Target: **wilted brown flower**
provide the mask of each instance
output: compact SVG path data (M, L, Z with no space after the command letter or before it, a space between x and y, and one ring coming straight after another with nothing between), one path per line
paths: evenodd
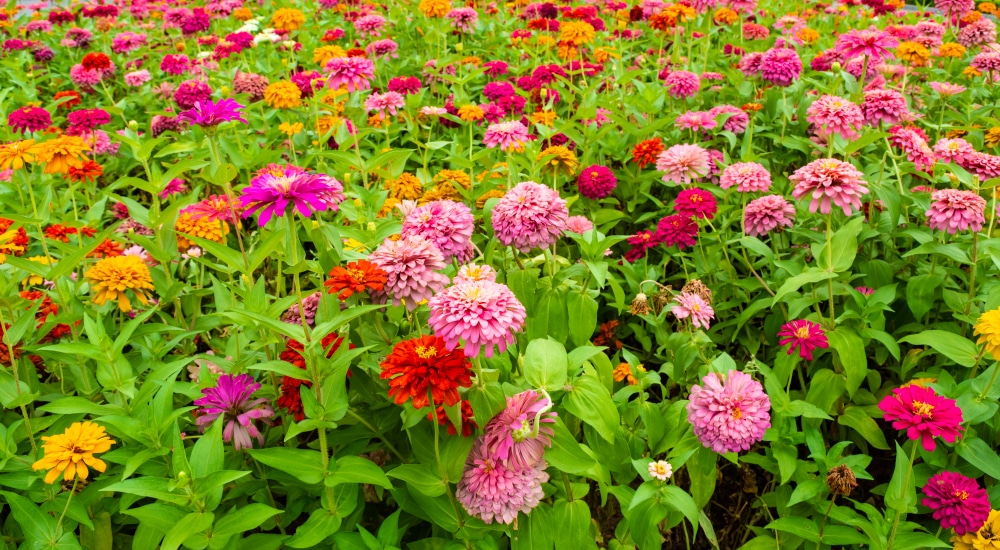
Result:
M689 280L682 288L681 292L684 293L695 294L702 298L707 304L712 305L712 291L698 279Z
M845 496L849 495L857 485L856 477L851 468L845 465L839 465L829 470L827 478L827 484L833 494Z
M639 292L630 304L630 312L634 315L643 315L648 314L651 310L649 305L647 296L643 293Z

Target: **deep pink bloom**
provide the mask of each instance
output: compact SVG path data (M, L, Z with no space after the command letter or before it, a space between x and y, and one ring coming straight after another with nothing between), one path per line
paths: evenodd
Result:
M787 48L770 48L764 55L760 63L761 76L766 81L782 87L790 86L794 81L798 79L802 71L802 62L795 50Z
M224 374L219 377L216 387L202 389L203 396L193 402L200 408L196 422L201 432L220 417L224 418L223 438L225 442L233 441L236 451L252 447L252 438L256 438L259 444L263 445L265 439L254 421L263 419L265 423L275 414L267 398L253 399L253 393L260 388L261 384L254 382L251 376L246 374L235 376Z
M971 144L962 138L940 138L933 147L933 150L939 160L946 162L960 163L976 151Z
M335 89L345 86L349 92L371 88L369 80L374 77L375 66L372 61L362 57L339 57L328 60L324 68L328 75L326 83L327 87Z
M858 58L868 56L868 65L873 65L884 59L888 59L893 57L891 50L898 46L899 40L882 30L873 29L863 30L853 29L838 36L835 48L840 55L847 59Z
M100 126L111 122L111 118L110 114L102 109L81 109L72 112L67 115L67 121L71 127L78 133L82 131L90 132Z
M744 211L744 231L747 235L757 237L766 235L777 228L782 229L793 226L795 215L795 207L780 195L768 195L749 202Z
M537 506L544 497L544 492L540 484L547 482L549 477L545 470L547 464L543 461L529 469L512 469L490 455L482 443L481 435L474 444L472 450L466 460L465 469L456 489L456 497L468 514L480 518L485 524L491 524L495 521L504 524L511 524L516 520L519 512L528 513Z
M470 33L474 30L478 20L478 14L475 9L467 7L451 9L445 16L451 21L452 28L461 33Z
M426 204L417 208L405 216L401 232L401 236L419 235L434 243L447 261L454 259L464 263L470 260L473 254L471 238L475 225L474 217L468 207L464 204L449 200L438 200Z
M626 242L633 247L625 253L624 257L626 261L633 262L645 256L649 248L659 243L657 234L649 230L641 230L635 235L628 237Z
M49 112L44 109L38 107L28 106L10 112L7 119L8 125L15 133L23 133L38 132L48 128L51 124L51 116Z
M330 202L323 196L332 193L342 199L342 186L338 181L323 174L311 174L300 168L292 166L262 169L251 181L249 186L245 188L239 198L246 210L243 214L244 219L260 211L258 223L262 228L275 215L281 218L290 206L294 206L303 217L308 217L315 211L331 209Z
M714 317L714 309L700 296L696 294L686 292L682 292L675 297L677 304L672 307L671 311L678 320L690 318L693 325L698 328L708 330L710 326L710 322Z
M952 14L963 15L967 12L973 10L975 6L975 0L934 0L935 7L943 12L950 17ZM985 521L985 516L982 521Z
M191 69L191 61L185 54L166 54L160 62L160 70L171 75L179 75L183 74Z
M577 179L577 185L581 195L593 199L601 199L610 195L616 187L617 181L614 173L610 168L599 165L592 165L583 169Z
M1000 177L1000 157L976 151L962 159L957 163L963 168L979 177L982 182L996 177Z
M769 171L763 166L755 162L740 162L728 166L723 170L720 181L720 187L724 189L736 186L737 191L745 193L750 192L761 192L769 190L772 182Z
M710 373L703 378L703 386L693 385L687 407L689 420L699 441L706 447L720 453L736 452L749 450L752 445L762 440L764 433L770 426L770 402L761 384L742 372L734 370L724 374Z
M946 231L951 234L970 229L975 232L981 231L984 221L984 212L987 201L974 192L954 189L940 189L932 192L932 202L925 214L928 219L928 224L931 228Z
M384 17L374 14L373 14L360 17L353 22L354 29L362 36L369 35L373 37L377 37L380 36L380 32L386 21Z
M810 212L830 213L832 204L840 207L847 216L851 215L854 210L861 208L861 196L869 192L862 173L849 163L834 159L818 159L796 170L789 178L795 185L792 195L797 199L811 198L809 208Z
M697 75L688 71L673 71L664 79L664 84L671 96L675 98L685 98L690 97L696 94L700 85L700 77Z
M877 125L880 121L889 124L895 124L911 117L905 99L902 94L895 90L887 89L876 89L865 92L862 108L865 120L868 124Z
M829 345L827 337L819 324L806 320L794 320L783 325L777 334L780 346L789 345L787 352L790 355L797 351L799 356L807 360L813 360L812 352L817 348L826 349Z
M841 97L829 95L824 95L811 104L807 110L807 121L814 126L814 132L818 135L825 138L833 134L838 134L847 140L858 138L858 132L864 121L862 110L859 106Z
M942 471L930 478L922 490L925 496L921 501L922 505L931 509L933 518L939 521L943 529L954 529L956 535L960 536L979 529L989 517L991 506L987 492L973 479L956 472Z
M686 184L706 176L710 168L710 161L708 152L703 148L697 145L687 144L681 144L672 146L657 156L656 165L657 170L665 173L662 177L664 182L671 182L679 184Z
M738 135L744 133L749 123L749 116L746 112L739 108L731 105L725 104L713 107L707 112L717 119L725 115L730 115L723 123L723 129Z
M507 398L507 407L485 425L483 447L495 459L516 470L532 468L541 462L546 448L551 446L551 438L554 434L552 427L546 425L555 422L556 413L551 411L552 403L550 399L532 390L527 390Z
M173 93L173 98L180 108L185 109L193 108L199 101L207 101L211 98L212 90L208 84L199 80L188 80L181 83Z
M530 181L520 183L505 194L494 207L492 214L492 224L498 240L506 246L512 246L525 253L537 248L545 248L555 243L564 231L568 215L566 201L560 198L558 192L546 186Z
M452 350L460 345L463 340L465 356L474 357L485 347L485 357L492 357L495 345L502 354L508 346L515 343L514 333L523 329L526 313L525 308L507 286L495 282L483 280L454 285L431 297L428 302L431 312L428 323L436 335L444 339L448 348Z
M165 185L163 189L157 194L161 199L165 199L173 195L182 193L187 191L187 188L183 180L179 178L174 178Z
M394 305L404 304L409 310L416 309L419 303L429 299L442 291L449 281L448 277L438 272L446 267L443 256L433 243L419 235L412 235L395 240L386 240L369 256L369 260L387 273L387 281L382 292L372 292L374 299L384 302L387 294L391 295Z
M963 417L961 409L957 407L955 401L938 395L933 389L914 385L893 389L892 395L888 395L879 403L878 408L883 411L885 420L892 423L893 428L901 431L905 430L909 439L920 440L925 450L929 452L934 451L936 447L935 437L940 437L948 443L955 442L960 433Z
M896 126L889 129L890 134L889 141L893 146L902 150L907 155L907 159L912 162L918 170L926 171L935 164L936 160L935 154L928 144L925 137L919 132L912 128Z
M510 151L521 151L529 140L528 129L519 121L507 121L502 123L491 124L487 129L484 135L483 141L487 148L493 148L499 146L500 150L505 152Z
M697 242L698 225L689 217L677 214L662 218L658 223L657 228L653 238L657 243L663 243L666 247L677 246L679 250L692 246Z
M693 188L682 190L679 194L674 205L674 209L677 213L688 217L703 218L711 220L717 210L717 205L715 197L709 192L701 189Z
M236 121L248 124L247 120L243 118L240 111L244 106L232 99L227 98L214 102L210 100L196 102L193 107L179 114L179 120L204 127L212 127L228 121Z

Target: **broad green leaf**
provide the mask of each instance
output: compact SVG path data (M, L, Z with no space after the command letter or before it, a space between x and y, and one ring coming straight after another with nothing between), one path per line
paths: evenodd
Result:
M919 321L934 305L934 297L937 290L943 285L946 275L942 272L935 274L925 274L912 277L907 281L906 288L906 298L908 307L915 318Z
M588 344L597 326L598 303L591 296L574 291L569 291L566 297L567 316L570 339L575 346L582 346Z
M590 535L591 519L590 509L585 501L577 500L570 502L561 499L556 501L552 508L550 524L559 526L560 536L554 537L555 550L581 550L597 548L594 537Z
M285 472L308 484L318 484L322 482L325 475L319 451L284 447L271 447L273 448L253 449L248 451L252 458L264 464Z
M339 529L342 523L342 517L322 508L313 511L305 523L297 527L293 536L284 543L288 548L311 548L316 546Z
M236 507L216 522L212 530L213 537L225 537L238 534L255 529L269 519L283 512L282 511L260 503L253 503Z
M824 270L812 269L802 273L791 277L784 282L775 295L771 303L772 307L780 303L789 294L797 291L806 284L815 283L836 277L836 274Z
M910 335L900 339L899 343L908 343L921 346L928 346L958 364L967 367L974 367L978 353L976 345L968 339L953 333L941 330L926 330L919 333Z
M214 520L214 514L210 512L199 513L188 514L183 518L169 531L165 534L161 550L176 550L189 538L197 534L202 533L211 527Z
M529 342L525 352L523 367L524 377L534 388L543 388L549 391L561 390L567 381L568 363L568 356L564 346L558 342L546 339L537 339Z
M391 484L386 475L380 467L370 460L355 456L347 456L336 459L330 468L331 474L324 479L325 486L332 486L344 483L352 483L376 485L385 488L390 488Z
M889 448L884 434L876 422L860 407L852 406L848 406L844 411L837 419L838 424L850 427L854 429L866 439L870 444L879 449L888 450Z
M446 485L442 478L434 473L432 468L423 464L403 464L387 472L387 476L405 481L409 488L413 489L427 496L432 497L443 495L446 489Z
M887 507L902 513L908 513L916 510L917 496L915 489L915 476L912 470L909 456L897 442L895 457L895 466L891 480L885 494L885 502ZM912 445L915 453L919 441L913 441Z
M867 359L864 348L864 344L860 337L850 328L844 326L840 326L835 329L826 333L829 341L830 348L836 352L847 379L847 390L850 397L859 389L867 374Z
M985 441L977 437L974 438L964 439L955 448L958 455L977 468L994 479L1000 479L1000 459L995 450L988 445Z
M566 410L593 427L607 442L613 442L615 438L615 433L619 428L620 419L618 411L609 393L594 373L585 372L572 382L572 389L562 402Z

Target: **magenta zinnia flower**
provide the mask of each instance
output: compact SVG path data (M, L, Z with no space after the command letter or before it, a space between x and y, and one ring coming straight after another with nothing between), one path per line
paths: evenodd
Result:
M891 50L897 47L899 43L897 39L884 31L875 29L863 30L853 29L838 36L835 47L836 51L846 59L868 57L868 64L873 65L884 59L888 59L893 57Z
M447 261L456 259L460 262L467 262L472 256L473 250L471 239L475 223L474 217L467 205L449 200L441 200L431 202L414 210L406 215L401 232L402 236L419 235L434 243Z
M716 118L726 115L730 115L722 124L724 130L732 132L735 134L742 134L747 128L749 121L749 115L738 107L732 105L725 104L710 108L708 112L711 116Z
M494 458L515 470L519 470L532 468L541 462L546 448L551 446L551 438L554 434L553 428L545 424L555 423L556 412L551 412L552 404L550 399L532 390L528 390L507 398L507 408L489 421L484 430L483 448Z
M680 184L687 184L708 174L710 167L710 158L708 152L703 148L697 145L687 144L681 144L672 146L657 156L656 165L657 170L663 172L662 181Z
M216 387L202 389L203 397L194 401L194 405L201 407L196 422L202 432L206 427L220 417L224 417L223 440L228 443L233 440L236 451L252 447L252 438L256 438L259 444L263 445L264 439L255 422L273 417L274 412L266 398L253 399L253 393L262 386L254 381L251 376L246 374L235 376L224 374L219 377Z
M829 95L824 95L811 104L807 111L807 121L814 126L816 134L825 138L833 134L838 134L848 140L858 137L857 133L864 121L862 110L859 106L841 97Z
M535 248L545 248L555 243L564 231L568 215L566 201L560 198L558 192L546 186L530 181L520 183L505 194L496 204L492 213L492 224L498 240L506 246L512 246L525 253Z
M956 472L943 471L931 477L921 491L926 495L921 501L922 505L931 509L933 518L939 521L943 529L954 529L956 535L960 536L979 529L989 517L991 507L988 494L975 480Z
M657 230L651 239L657 243L663 243L666 247L677 246L679 250L692 246L697 242L696 238L698 231L698 225L689 217L680 214L676 214L662 218L658 223Z
M491 457L482 443L481 435L474 444L465 464L465 469L456 489L456 497L468 514L479 518L486 524L498 523L511 524L516 520L519 512L528 513L537 506L544 497L544 492L540 484L547 482L549 477L545 470L547 464L543 461L529 469L513 469Z
M522 151L529 138L527 127L519 121L507 121L490 125L484 134L483 141L487 148L493 148L499 146L500 150L505 152L510 151Z
M700 77L693 73L686 71L673 71L664 79L664 84L671 96L675 98L685 98L690 97L696 94L700 85Z
M460 340L464 340L464 351L466 356L475 358L484 347L486 357L492 357L495 345L502 354L515 340L514 334L523 328L526 315L525 308L506 285L486 280L479 280L454 285L430 298L428 302L431 312L428 323L436 335L444 339L448 348L452 350L459 346Z
M830 213L832 204L840 207L847 216L851 215L854 209L861 209L861 196L869 192L862 173L849 163L830 158L816 160L796 170L788 179L796 184L792 194L794 198L799 199L809 196L811 199L809 208L810 212Z
M610 195L616 187L617 181L614 173L610 168L599 165L593 165L583 169L577 179L577 185L581 195L588 198L595 199L601 199Z
M20 133L38 132L47 128L51 125L51 116L49 112L44 109L32 106L28 106L13 111L9 114L7 119L9 127L15 132Z
M433 243L419 235L411 235L395 241L386 239L367 259L387 273L387 281L382 292L372 292L374 299L384 302L386 293L392 296L394 305L404 304L409 310L416 309L418 304L441 292L449 281L448 277L438 272L446 267L443 256Z
M783 88L789 86L800 76L802 69L802 62L795 50L775 47L766 52L760 62L761 77L765 80Z
M709 192L701 189L693 188L682 190L679 194L674 204L674 208L677 213L688 217L701 218L712 220L717 209L717 205L715 197Z
M243 118L240 111L244 106L232 99L226 98L216 102L210 101L198 101L192 108L180 113L177 117L182 121L205 127L212 127L228 121L238 121L248 125L248 120Z
M689 420L699 441L706 447L720 453L744 451L763 438L764 433L770 426L770 402L761 385L745 373L735 370L725 374L710 373L703 378L703 386L693 385L687 407Z
M953 443L959 435L963 418L961 409L957 407L954 400L937 395L933 389L914 385L893 389L892 395L888 395L879 403L878 408L884 412L884 418L897 430L905 430L909 439L920 440L925 450L929 452L934 451L936 447L935 437L940 437L948 443Z
M720 180L720 187L726 189L735 186L739 192L745 193L750 192L761 192L766 191L770 188L772 181L769 171L763 166L755 162L741 162L727 166L723 171Z
M925 214L928 219L928 224L931 228L946 231L951 234L970 229L976 232L981 231L984 221L984 212L987 201L974 192L954 189L942 189L933 191L932 196L932 202Z
M335 89L345 86L349 92L370 88L369 80L374 76L375 65L372 61L362 57L339 57L328 60L324 68L328 75L326 82L327 87Z
M789 345L787 352L790 355L797 351L799 356L807 360L813 360L812 352L817 348L825 349L829 346L827 337L819 324L806 320L794 320L783 325L777 334L780 346Z
M714 317L714 309L700 296L696 294L685 292L681 292L676 298L677 304L672 307L671 311L678 320L689 318L694 326L701 329L708 330L710 326L710 322Z
M272 215L283 216L288 206L293 205L303 217L308 217L315 211L321 211L331 208L329 201L323 199L332 192L336 194L336 188L331 188L331 178L320 174L311 174L298 167L287 166L263 170L251 180L250 185L243 190L240 200L246 209L242 217L247 218L260 211L258 222L262 228L271 219Z

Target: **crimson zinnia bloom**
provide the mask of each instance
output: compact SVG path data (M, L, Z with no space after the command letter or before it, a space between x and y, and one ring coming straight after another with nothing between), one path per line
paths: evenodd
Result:
M907 436L912 440L920 439L923 446L928 452L934 451L936 447L935 437L940 437L948 443L953 443L959 435L963 418L962 412L954 400L937 395L933 389L913 385L895 389L879 403L878 408L883 411L885 420L891 422L894 428L901 431L906 430Z
M394 398L396 404L402 404L411 398L414 408L423 408L430 404L429 398L433 399L435 407L440 404L452 406L461 400L457 389L471 387L471 364L459 346L450 352L444 339L436 336L429 335L409 340L405 340L396 345L381 365L382 371L380 377L389 380L389 396Z
M977 530L983 525L989 516L991 508L987 492L977 484L975 480L955 472L943 471L930 478L922 490L925 496L920 503L932 510L932 517L940 522L942 528L946 529L953 528L957 536Z
M51 117L48 111L41 108L29 106L11 112L8 116L8 124L14 132L21 133L37 132L48 128L51 123Z
M700 189L693 188L681 191L676 199L674 209L680 214L690 217L712 219L717 210L717 203L715 198L710 192Z
M779 345L791 344L787 352L790 355L797 350L800 357L809 360L813 359L812 353L814 349L819 348L825 349L829 347L828 340L819 324L805 320L795 320L783 325L777 335L781 338Z
M328 289L329 294L338 293L338 298L343 301L355 293L365 292L368 288L375 291L381 291L387 281L387 273L376 265L366 260L360 260L349 264L345 267L338 266L333 268L330 273L330 278L324 284Z
M657 229L652 239L658 243L662 243L668 247L677 246L679 250L692 246L697 242L696 238L698 231L698 226L691 218L679 214L675 214L661 219L657 225Z

